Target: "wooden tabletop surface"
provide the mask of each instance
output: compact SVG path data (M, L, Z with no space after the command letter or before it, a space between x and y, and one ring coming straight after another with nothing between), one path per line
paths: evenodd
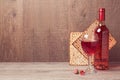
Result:
M88 75L80 76L79 74L77 75L73 74L73 70L76 68L80 69L78 70L83 70L87 67L85 66L70 66L68 62L29 62L25 63L21 62L15 63L17 62L12 62L6 63L2 62L1 64L0 62L0 80L120 80L120 65L119 63L115 63L110 65L110 69L107 71L97 71L97 73L92 75Z

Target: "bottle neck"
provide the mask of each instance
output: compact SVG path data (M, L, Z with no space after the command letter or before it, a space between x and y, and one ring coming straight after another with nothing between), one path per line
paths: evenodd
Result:
M105 12L104 11L100 11L99 14L99 21L102 21L100 22L105 21Z
M100 21L104 21L105 19L105 8L100 8L99 11L99 19Z
M100 25L105 25L105 8L100 8L99 11L99 17Z
M99 26L101 26L105 25L105 21L100 21L99 24Z

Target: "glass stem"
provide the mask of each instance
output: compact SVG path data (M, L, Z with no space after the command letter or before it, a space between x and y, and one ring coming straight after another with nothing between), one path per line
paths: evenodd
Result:
M94 55L92 54L93 55L89 55L88 58L88 67L90 70L93 66L91 65L93 65L93 61Z

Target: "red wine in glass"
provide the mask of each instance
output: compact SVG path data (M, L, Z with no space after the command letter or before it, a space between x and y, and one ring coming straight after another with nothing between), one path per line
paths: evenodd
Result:
M99 42L97 41L81 41L81 44L84 51L87 55L91 55L97 52L98 52L99 48Z

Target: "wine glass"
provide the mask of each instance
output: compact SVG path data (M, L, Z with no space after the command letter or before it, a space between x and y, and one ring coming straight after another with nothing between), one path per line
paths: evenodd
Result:
M88 58L88 66L86 70L85 71L86 75L87 74L95 73L97 71L94 69L93 58L94 60L94 55L99 49L99 42L97 36L98 35L92 34L87 34L87 33L83 35L81 39L81 44L83 51L87 54Z

